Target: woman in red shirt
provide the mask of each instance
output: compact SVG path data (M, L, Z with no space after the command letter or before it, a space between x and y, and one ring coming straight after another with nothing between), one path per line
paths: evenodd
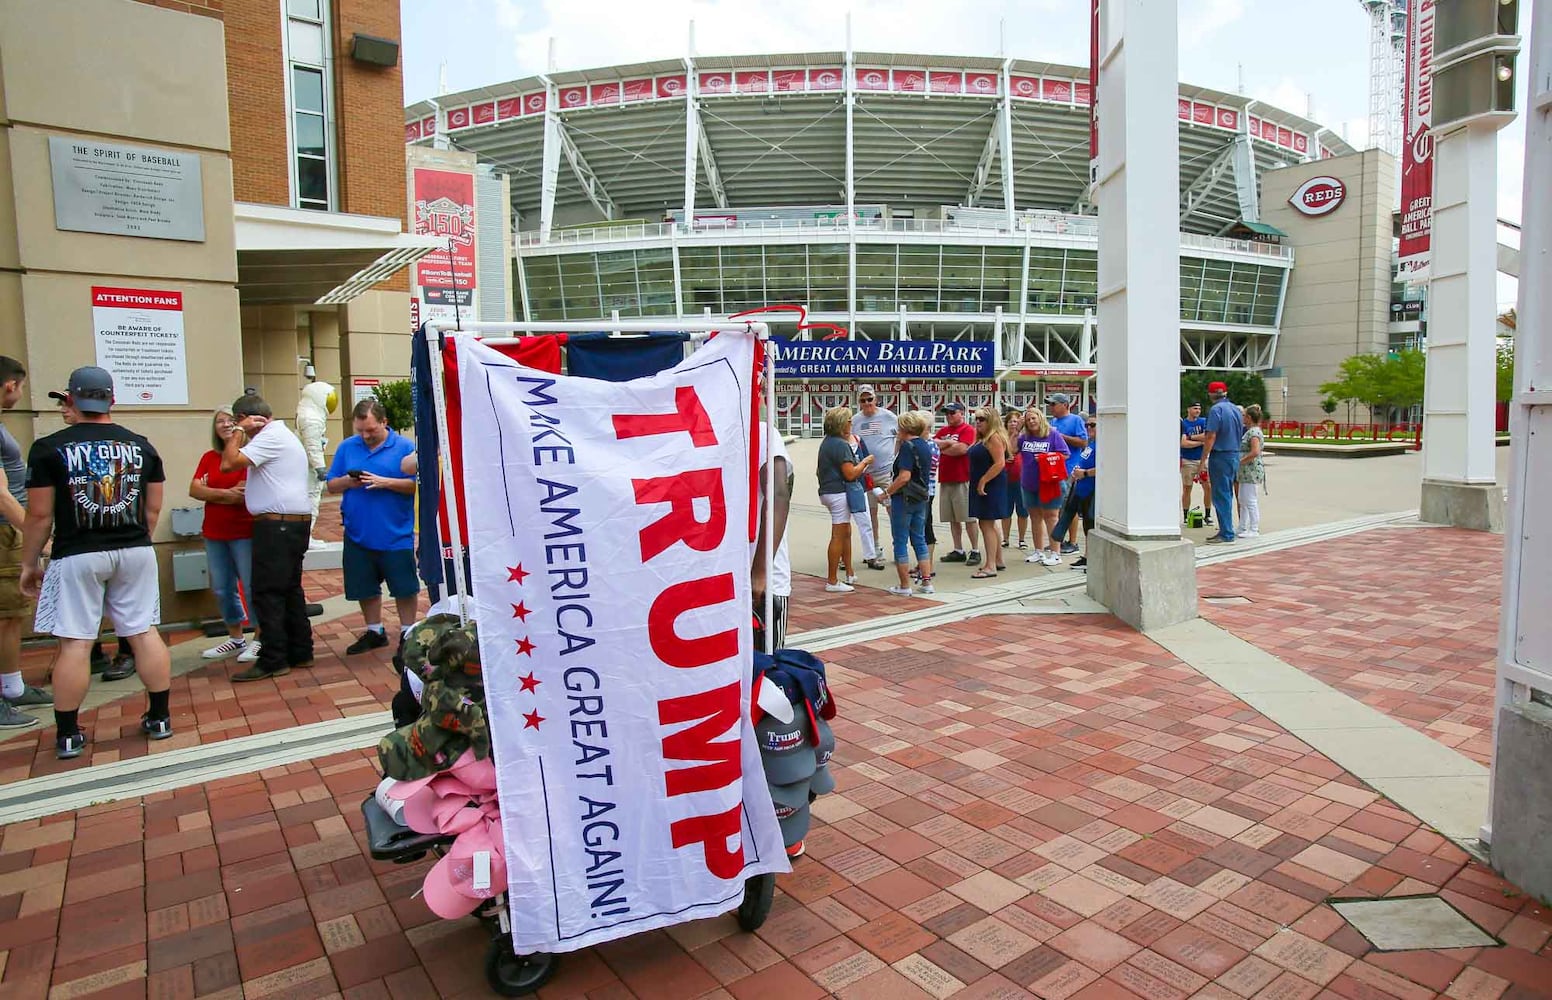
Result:
M212 428L213 449L202 456L189 488L189 496L205 503L202 533L205 540L210 585L218 600L230 638L202 653L205 659L223 659L236 655L241 663L257 660L259 650L257 635L252 642L244 640L243 624L248 617L244 607L244 597L251 598L253 520L245 505L246 468L230 472L221 472L221 456L225 441L237 427L229 408L222 407L215 412Z

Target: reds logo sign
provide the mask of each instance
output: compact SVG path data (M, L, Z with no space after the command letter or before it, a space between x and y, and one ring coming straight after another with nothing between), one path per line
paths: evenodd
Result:
M1344 182L1334 177L1322 175L1309 179L1297 188L1288 201L1301 214L1313 217L1324 216L1338 209L1346 198L1346 186Z
M418 201L416 205L417 226L415 232L447 237L457 244L464 246L471 246L474 239L473 216L474 210L472 205L461 205L446 196L429 201Z

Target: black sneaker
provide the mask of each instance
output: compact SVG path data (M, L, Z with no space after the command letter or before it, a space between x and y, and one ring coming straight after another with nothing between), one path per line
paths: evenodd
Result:
M174 734L169 718L153 718L147 713L141 718L141 730L149 739L158 741L169 738Z
M1080 551L1079 547L1070 543L1063 542L1060 546L1060 554L1065 555L1074 554Z
M1086 569L1087 565L1086 555L1077 559L1070 565L1073 570Z
M941 561L946 563L951 562L966 562L967 558L966 553L961 550L953 550L948 553Z
M981 562L981 553L972 549L967 555L965 560L967 567L978 566Z
M87 742L85 734L79 731L68 736L61 736L56 738L56 754L58 759L65 760L79 757L83 752Z
M355 655L376 649L387 647L389 643L386 633L368 629L344 651L348 655Z
M136 673L135 658L131 655L115 655L110 665L101 676L104 681L116 681L128 678Z

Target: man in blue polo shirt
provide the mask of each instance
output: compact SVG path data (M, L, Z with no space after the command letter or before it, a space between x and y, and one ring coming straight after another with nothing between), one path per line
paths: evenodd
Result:
M400 467L404 459L415 452L413 444L386 425L386 411L379 400L370 397L357 403L352 413L355 435L340 443L328 473L327 488L330 493L343 494L341 505L345 533L343 564L346 599L359 602L367 630L345 650L352 655L387 646L388 640L383 626L381 586L385 581L398 611L400 638L416 620L419 585L414 555L414 477L404 478Z

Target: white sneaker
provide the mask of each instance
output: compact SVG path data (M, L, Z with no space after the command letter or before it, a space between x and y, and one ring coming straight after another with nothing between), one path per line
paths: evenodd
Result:
M924 584L918 584L915 588L915 593L923 595L930 595L935 594L935 587L930 583L926 583Z
M887 588L887 592L895 596L908 597L913 596L914 592L910 587L904 587L895 586Z
M855 588L847 583L827 583L825 587L825 591L831 593L845 593L854 592Z
M844 577L844 582L848 585L855 585L859 578L854 574Z
M242 639L235 639L229 638L220 644L205 650L201 653L202 658L209 660L225 659L236 653L243 652L247 643Z
M1024 561L1033 564L1042 563L1045 556L1045 552L1037 550L1029 554Z
M238 662L245 663L249 663L257 661L260 655L261 647L261 643L256 640L247 642L245 650L238 657Z
M1059 555L1055 553L1047 552L1042 555L1041 564L1048 567L1053 566L1058 566L1062 565L1062 561Z
M1259 530L1247 530L1239 532L1238 537L1259 537L1260 534Z

